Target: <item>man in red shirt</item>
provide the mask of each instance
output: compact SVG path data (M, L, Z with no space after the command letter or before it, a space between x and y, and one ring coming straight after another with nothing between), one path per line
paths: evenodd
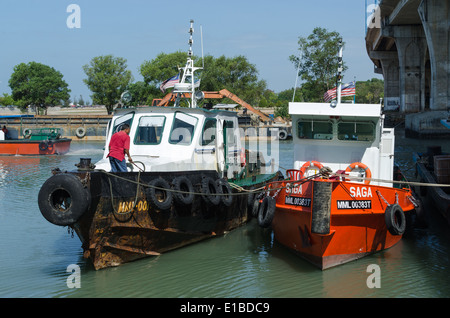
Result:
M111 138L109 145L109 152L108 156L110 161L111 168L111 172L127 172L126 162L125 157L125 153L128 157L128 161L131 163L133 162L129 152L130 144L130 139L129 135L130 131L130 126L127 124L123 124L120 131L114 134Z

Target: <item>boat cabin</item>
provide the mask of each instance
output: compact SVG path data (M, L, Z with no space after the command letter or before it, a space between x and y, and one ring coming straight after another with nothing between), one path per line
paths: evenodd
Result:
M372 178L387 180L393 180L394 152L394 146L395 140L394 129L384 128L384 118L381 114L381 105L375 104L353 104L332 102L334 103L290 103L289 112L292 117L294 152L294 169L300 170L305 163L312 161L318 161L324 166L331 168L333 172L344 171L353 163L362 163L370 169ZM377 185L392 186L392 183L370 182ZM349 174L364 174L356 169ZM318 172L310 169L309 175Z
M108 126L104 157L96 165L98 169L110 170L108 155L108 146L112 135L120 130L122 125L126 123L130 125L130 153L137 166L145 171L181 171L204 170L217 170L223 177L232 178L240 174L243 170L240 159L242 148L237 116L235 112L216 110L208 110L200 108L166 107L138 107L117 110ZM128 164L128 171L138 171L136 166Z

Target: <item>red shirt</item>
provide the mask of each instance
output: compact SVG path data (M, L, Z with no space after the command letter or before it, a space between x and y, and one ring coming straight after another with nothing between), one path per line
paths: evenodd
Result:
M130 148L130 138L128 134L124 131L123 130L114 134L111 138L109 145L109 152L108 157L113 157L121 161L125 158L125 154L124 150Z

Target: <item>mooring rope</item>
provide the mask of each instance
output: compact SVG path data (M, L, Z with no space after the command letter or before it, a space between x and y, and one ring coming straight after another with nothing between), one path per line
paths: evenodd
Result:
M107 175L129 182L137 184L136 196L134 204L132 208L129 212L133 210L137 202L139 186L177 193L198 195L203 196L234 196L252 194L285 189L293 189L300 186L307 181L320 177L327 179L331 177L336 177L353 180L369 180L374 182L387 183L421 186L430 187L450 187L450 184L441 184L417 182L388 180L383 179L360 177L362 176L352 176L345 174L333 173L330 168L326 167L320 169L319 173L296 180L285 179L277 181L271 181L266 183L266 185L253 189L246 189L241 186L231 182L228 182L232 188L238 191L237 193L212 193L192 192L167 188L158 187L153 185L142 183L140 179L140 174L143 170L139 168L137 181L131 180L103 170L99 170ZM112 195L112 185L109 178L108 179L110 185L111 197ZM282 186L277 185L282 183L286 183L286 185Z

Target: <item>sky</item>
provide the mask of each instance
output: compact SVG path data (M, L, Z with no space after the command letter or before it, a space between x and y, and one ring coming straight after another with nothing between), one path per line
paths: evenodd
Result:
M296 79L296 66L289 60L289 56L298 54L298 38L310 35L316 26L341 33L345 42L344 59L349 68L344 75L344 82L381 78L374 71L374 67L367 54L365 46L365 0L347 0L343 1L329 0L229 0L223 1L211 0L171 1L134 0L0 0L0 95L11 92L8 82L15 65L34 61L51 66L62 73L71 90L71 99L81 97L91 102L91 92L83 82L86 77L82 67L90 62L93 57L111 54L125 59L135 81L143 80L138 70L143 62L153 60L159 53L188 52L190 19L194 19L194 55L202 55L202 41L204 55L233 57L242 55L258 69L259 79L267 81L267 88L277 92L294 87ZM79 16L71 7L71 3L79 7Z

